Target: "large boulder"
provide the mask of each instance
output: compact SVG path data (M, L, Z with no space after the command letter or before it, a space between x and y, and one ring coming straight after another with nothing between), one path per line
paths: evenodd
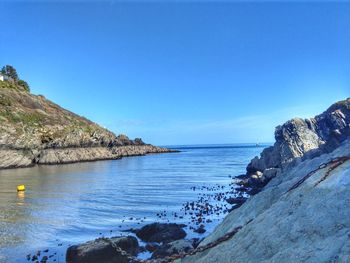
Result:
M128 257L117 251L116 247L120 248L126 252L130 255L135 256L138 252L139 247L138 242L136 238L131 236L125 237L101 238L91 241L79 245L75 245L68 248L66 254L66 263L93 263L97 262L102 263L128 263L129 261Z
M186 226L182 224L168 223L154 223L143 226L141 229L135 231L136 235L142 240L148 242L158 242L169 243L169 242L185 238L186 234L186 232L182 228Z

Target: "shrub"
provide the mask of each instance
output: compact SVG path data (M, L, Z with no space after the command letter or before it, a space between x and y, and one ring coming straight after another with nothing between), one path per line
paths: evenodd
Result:
M29 86L27 82L23 80L18 80L18 83L17 83L20 87L25 88L23 89L29 92L30 90Z

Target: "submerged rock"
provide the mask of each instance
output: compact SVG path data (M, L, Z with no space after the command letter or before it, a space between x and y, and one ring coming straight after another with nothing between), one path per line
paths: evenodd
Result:
M226 201L230 204L241 205L248 199L245 197L230 197L232 198L227 198Z
M178 240L170 243L164 244L156 249L153 254L152 256L152 260L153 259L163 258L174 254L178 254L182 252L187 252L194 248L193 247L192 242L188 240Z
M193 231L200 234L202 234L206 232L206 231L205 227L202 223L198 228Z
M136 238L131 236L126 237L101 238L78 245L72 246L67 249L66 256L66 263L93 263L97 262L102 263L111 263L115 262L122 263L128 263L129 261L127 256L123 254L116 250L114 246L118 247L125 251L131 255L135 256L138 252L139 247L138 242Z
M146 250L150 252L154 252L156 250L160 247L158 243L154 242L150 242L152 243L147 243L145 247Z
M183 229L186 225L181 224L169 223L154 223L143 226L141 229L134 231L138 237L142 240L147 242L168 243L172 241L181 239L185 238L186 234L186 233Z

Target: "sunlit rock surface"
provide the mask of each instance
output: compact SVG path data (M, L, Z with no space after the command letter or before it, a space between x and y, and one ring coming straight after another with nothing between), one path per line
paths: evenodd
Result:
M143 155L149 153L156 153L169 152L168 149L161 148L146 144L139 138L131 141L126 135L121 135L117 136L108 130L85 118L64 109L43 97L31 94L27 92L16 89L7 88L0 86L0 168L12 168L32 166L36 164L54 164L111 159L116 159L126 156Z
M337 157L350 157L350 136L349 132L350 114L350 99L333 104L326 112L309 120L294 119L276 128L276 142L273 147L268 148L263 151L260 158L255 158L248 166L248 180L253 179L257 182L267 180L259 186L261 191L250 197L240 208L233 210L215 230L199 246L203 246L216 241L223 236L238 227L242 227L233 237L204 251L177 261L185 263L216 262L228 263L235 262L350 262L350 160L343 160L335 169L331 170L332 164L322 165Z
M331 152L340 145L350 136L350 98L338 102L329 107L326 111L314 118L306 119L295 118L287 122L280 126L276 127L275 136L276 141L274 145L263 150L259 157L256 157L248 164L246 178L242 183L242 185L260 188L268 182L272 178L279 174L284 168L297 162L308 158L312 158L321 154Z
M238 209L231 212L209 237L203 241L200 246L216 240L236 227L243 226L241 230L230 239L202 253L186 257L180 261L185 263L195 262L298 262L350 262L350 161L346 162L331 172L325 180L317 184L326 173L327 168L319 170L297 188L287 192L295 183L310 172L331 159L340 156L350 156L350 141L346 141L332 153L322 155L302 162L296 166L285 171L277 177L271 180L269 184L258 194L253 196Z

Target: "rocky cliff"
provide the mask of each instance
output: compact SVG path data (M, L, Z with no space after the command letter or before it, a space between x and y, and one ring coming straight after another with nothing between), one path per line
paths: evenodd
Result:
M247 168L247 173L242 181L251 187L259 187L259 191L248 199L240 208L233 210L215 230L205 239L200 244L196 252L175 261L184 263L235 262L350 262L350 137L349 133L350 115L350 100L346 99L331 106L327 111L309 120L294 119L276 128L276 143L262 152L260 157L254 158Z
M48 100L43 96L38 96L31 94L14 83L0 80L0 168L10 168L31 166L37 164L52 164L109 159L116 159L124 156L141 155L148 153L168 152L168 149L157 147L143 143L141 139L130 140L127 136L123 135L118 136L83 117L77 115L69 111L64 109Z
M324 153L329 153L339 146L345 140L350 137L350 98L340 101L334 104L321 114L311 119L305 119L295 118L276 128L275 133L275 142L273 146L264 149L260 156L253 159L247 167L247 172L245 176L241 176L243 179L242 184L253 188L255 192L265 185L266 183L278 174L286 167L300 161L308 158L312 158Z

